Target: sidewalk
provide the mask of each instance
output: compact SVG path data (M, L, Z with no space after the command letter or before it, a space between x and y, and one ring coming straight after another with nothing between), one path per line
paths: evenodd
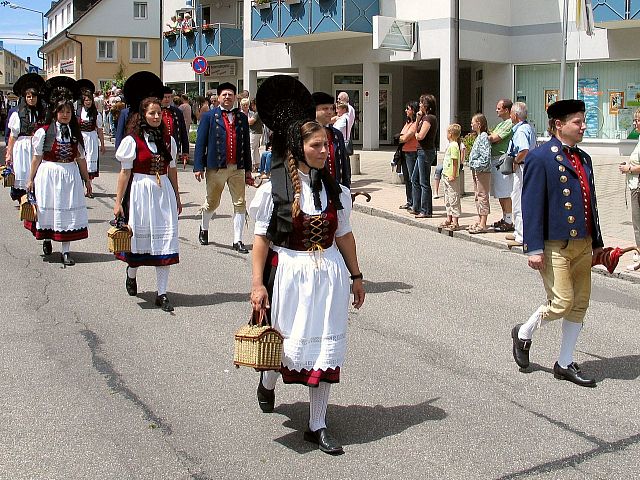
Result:
M406 202L405 187L403 183L392 183L398 176L390 165L395 148L391 147L381 151L356 151L360 156L360 165L361 175L352 175L352 192L361 191L371 194L371 201L367 203L363 196L357 198L353 209L357 211L438 232L438 226L446 216L443 197L434 200L434 217L429 219L417 219L398 207ZM605 246L617 246L624 247L635 245L630 210L625 204L625 191L628 199L630 194L626 190L624 176L618 173L617 166L624 158L617 156L593 156L601 228ZM444 242L450 236L503 249L508 248L504 233L494 232L472 235L464 230L450 232L445 230L442 237ZM459 221L463 228L475 222L477 217L474 203L473 184L469 168L465 166L464 181L466 194L462 198L462 216ZM632 253L627 253L621 258L618 266L613 275L621 278L640 283L640 271L629 272L625 267L632 262ZM502 217L500 206L496 199L491 198L491 212L487 224L491 225ZM609 275L604 267L600 266L593 268L599 273ZM444 185L440 186L440 194L443 195ZM522 248L513 248L521 252ZM443 159L440 153L439 162Z

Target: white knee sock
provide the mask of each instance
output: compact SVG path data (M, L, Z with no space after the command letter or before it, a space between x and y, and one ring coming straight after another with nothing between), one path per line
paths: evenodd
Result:
M543 307L539 307L531 316L521 327L518 334L518 338L522 340L528 340L532 339L533 334L535 330L541 326L542 320L542 311L541 313Z
M512 213L505 213L504 216L504 221L507 223L513 223L512 217Z
M128 267L127 270L127 276L132 279L135 279L137 274L137 271L138 267Z
M579 334L582 328L582 324L580 323L573 322L563 319L562 328L562 338L559 358L557 363L563 368L567 368L573 361L573 357Z
M269 390L273 390L280 375L279 371L264 371L262 376L262 380L261 382L264 387Z
M158 295L166 294L168 282L170 267L168 266L156 266L157 287L157 291Z
M321 381L318 387L309 387L310 403L310 412L309 427L312 432L314 432L322 428L326 428L326 423L325 421L329 395L331 384Z
M238 243L236 242L242 241L243 230L245 221L245 214L241 213L235 213L233 218L234 222L234 239L233 243Z
M213 212L202 211L201 216L201 226L202 230L206 230L205 231L209 229L209 223L213 216Z
M68 253L70 250L70 242L62 242L61 245L61 251L64 255L64 253Z

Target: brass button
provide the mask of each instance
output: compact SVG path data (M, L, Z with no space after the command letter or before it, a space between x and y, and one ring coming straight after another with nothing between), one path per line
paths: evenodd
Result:
M571 230L570 231L570 236L572 237L576 237L578 233L577 230L573 229Z
M568 189L564 189L563 191L563 195L567 197L571 194L571 191Z
M559 165L559 171L561 172L565 172L566 168L562 165Z
M564 208L568 210L570 210L572 208L572 204L571 202L567 202L564 204Z
M563 175L559 177L559 179L561 183L566 183L568 180L567 176Z
M562 155L557 155L555 158L558 162L562 162L563 160L563 159Z
M528 244L525 243L523 246L523 251L526 252L528 251Z
M571 224L575 223L575 217L573 216L568 216L567 219L568 223Z

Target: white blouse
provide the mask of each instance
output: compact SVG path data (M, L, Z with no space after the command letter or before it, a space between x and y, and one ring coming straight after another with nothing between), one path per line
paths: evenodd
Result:
M128 134L122 141L116 152L116 159L121 162L121 168L125 170L130 170L133 168L133 164L136 157L136 143L134 137ZM177 155L177 146L173 137L171 137L171 143L170 152L172 160L169 165L170 168L176 168L176 163L175 159ZM149 135L145 132L143 135L147 145L153 154L157 154L157 147L155 142L149 142Z
M35 133L33 137L32 144L34 151L34 155L41 156L43 155L44 144L45 140L46 132L44 128L39 128ZM56 141L60 143L69 143L62 140L61 132L60 128L61 124L56 121L55 125L56 131ZM78 158L85 158L85 153L84 149L82 145L78 145Z
M271 181L259 187L259 188L249 207L249 214L255 221L254 233L257 235L266 235L273 209ZM326 191L323 188L320 193L320 198L322 207L319 211L315 207L313 199L313 195L310 184L310 176L298 171L301 182L301 194L300 205L302 212L311 215L318 215L326 208L328 203ZM343 210L337 210L338 225L335 236L341 237L352 231L350 220L350 216L352 208L352 202L350 191L347 187L340 185L342 191L340 195L340 199L343 206Z
M103 121L102 117L99 113L96 118L96 128L98 129L102 129L103 127ZM81 119L84 121L89 121L89 118L88 113L84 107L83 107L81 111Z

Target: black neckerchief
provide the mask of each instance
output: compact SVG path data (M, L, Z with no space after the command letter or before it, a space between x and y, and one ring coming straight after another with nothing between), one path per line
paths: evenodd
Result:
M39 116L37 106L32 106L28 105L24 97L21 97L18 107L18 113L20 121L20 134L25 135L31 135L34 133Z

